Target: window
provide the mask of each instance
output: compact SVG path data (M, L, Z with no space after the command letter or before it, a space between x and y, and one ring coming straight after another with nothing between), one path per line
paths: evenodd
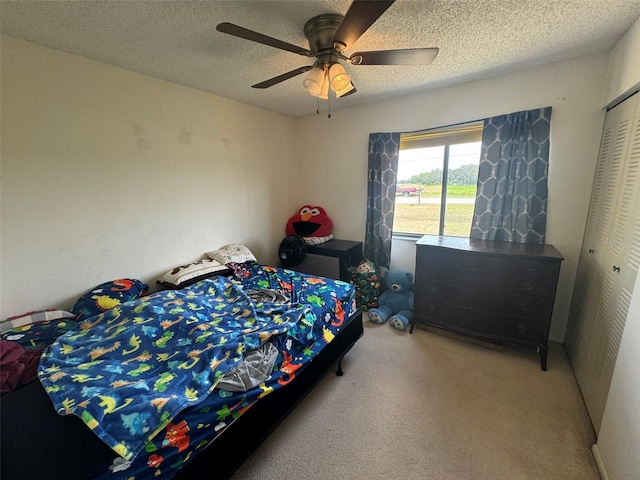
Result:
M483 122L470 123L406 134L401 134L393 228L394 234L424 235L429 234L459 236L469 237L476 194Z

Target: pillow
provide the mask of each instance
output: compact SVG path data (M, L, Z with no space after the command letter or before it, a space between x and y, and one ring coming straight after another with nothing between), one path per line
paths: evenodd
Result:
M172 289L179 289L190 285L199 281L210 277L227 273L230 270L226 266L213 259L207 258L191 264L176 267L163 275L157 282Z
M76 319L76 314L67 311L52 309L45 310L28 312L20 315L10 317L0 322L0 332L10 329L35 323L63 319Z
M0 340L11 341L16 343L26 350L42 349L52 343L60 336L76 327L78 323L74 316L70 318L64 318L53 320L39 321L5 330L0 333Z
M99 285L79 298L70 311L77 315L78 320L83 320L111 309L119 305L124 302L146 295L149 286L136 279L119 279L108 282Z
M255 257L247 247L241 244L229 244L216 251L206 252L206 256L223 264L232 263L242 263L250 261L255 262L257 261Z

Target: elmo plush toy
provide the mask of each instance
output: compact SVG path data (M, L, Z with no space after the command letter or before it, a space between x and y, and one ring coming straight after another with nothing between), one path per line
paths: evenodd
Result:
M287 235L292 235L296 234L305 237L325 237L331 235L333 226L332 222L322 207L305 205L300 209L298 213L289 219L286 226L286 231Z

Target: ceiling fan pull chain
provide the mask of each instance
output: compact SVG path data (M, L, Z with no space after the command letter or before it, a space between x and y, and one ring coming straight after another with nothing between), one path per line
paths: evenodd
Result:
M330 101L331 95L328 95L328 108L329 106L328 113L328 118L330 119L332 117L331 112L331 99Z

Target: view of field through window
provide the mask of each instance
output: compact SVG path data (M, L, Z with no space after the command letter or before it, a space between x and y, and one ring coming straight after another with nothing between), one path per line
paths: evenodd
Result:
M469 236L475 201L480 153L480 142L474 142L425 148L401 149L399 155L398 175L393 228L394 233L423 234L440 234L443 196L443 186L445 184L443 234L455 236ZM448 164L446 179L444 175L445 156Z

